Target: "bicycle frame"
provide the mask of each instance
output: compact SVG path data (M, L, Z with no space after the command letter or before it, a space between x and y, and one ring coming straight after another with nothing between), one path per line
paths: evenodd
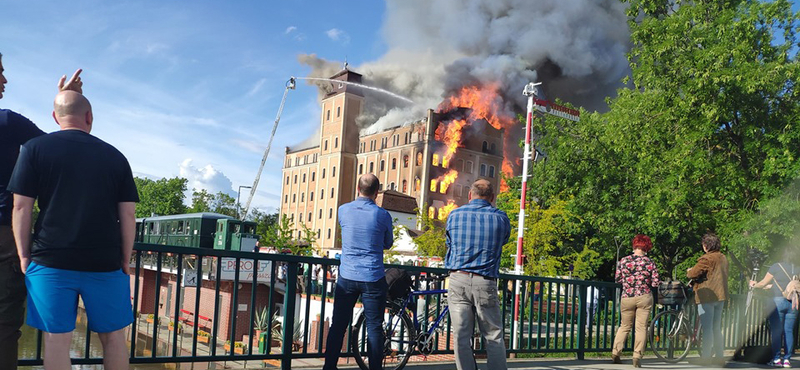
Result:
M430 295L443 294L447 293L447 289L434 289L436 290L412 291L410 292L403 302L402 308L405 310L409 310L407 305L418 297ZM434 322L428 329L426 333L430 335L438 328L441 322L449 311L449 305L446 304ZM419 322L416 310L410 310L413 314L412 316L415 329L419 330L422 324Z

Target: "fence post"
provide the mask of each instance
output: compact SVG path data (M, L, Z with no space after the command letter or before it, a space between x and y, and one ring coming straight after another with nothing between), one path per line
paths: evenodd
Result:
M287 265L285 280L286 282L284 299L283 326L283 337L281 359L281 366L282 370L291 370L293 347L294 315L296 299L297 267L297 262L285 262Z
M577 358L579 360L584 360L585 358L586 331L587 327L586 307L587 299L587 286L582 284L578 286L579 290L579 309L580 311L578 317L579 323Z

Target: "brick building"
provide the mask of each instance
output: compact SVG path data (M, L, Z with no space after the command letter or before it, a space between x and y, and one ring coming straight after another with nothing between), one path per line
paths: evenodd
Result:
M393 190L414 198L419 207L427 207L429 215L442 218L455 206L467 204L469 185L481 176L499 186L503 148L503 130L496 129L484 121L473 122L468 130L464 130L455 153L446 154L448 147L436 137L439 125L466 115L467 109L459 109L443 114L428 110L427 115L416 122L405 124L398 122L396 126L372 134L362 134L356 123L364 104L364 98L357 86L333 82L332 87L321 102L320 139L318 145L307 148L287 148L282 173L282 184L280 214L293 220L296 238L302 233L302 224L318 237L315 247L327 254L340 249L337 212L340 205L352 201L357 195L356 183L359 176L366 173L374 173L381 182L381 190ZM345 68L330 79L357 83L361 82L361 75ZM444 176L454 171L459 173L443 183Z

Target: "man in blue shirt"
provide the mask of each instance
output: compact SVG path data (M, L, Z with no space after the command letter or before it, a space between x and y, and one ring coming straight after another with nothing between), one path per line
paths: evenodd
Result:
M445 260L445 268L451 270L449 281L448 298L451 319L456 345L454 349L457 370L472 370L476 368L471 346L476 314L481 334L485 338L489 370L507 370L503 331L497 284L502 246L509 241L511 226L506 213L490 205L495 196L492 185L489 181L481 179L472 184L469 195L470 203L454 210L449 214L446 225L446 243L448 250Z
M343 339L348 325L352 318L354 306L360 295L363 304L368 340L368 361L370 370L382 369L384 338L382 325L388 287L385 278L383 259L383 251L393 245L393 231L391 215L387 211L377 206L374 201L378 195L379 181L373 174L364 174L358 181L359 197L352 202L340 206L338 211L339 221L342 231L342 252L338 278L334 295L334 307L332 323L327 339L324 370L335 370L341 353Z
M24 276L21 270L11 226L13 195L6 189L20 151L20 146L32 138L45 134L35 124L25 117L11 110L0 109L0 369L17 369L18 340L21 335L20 329L24 321L26 292ZM67 83L64 76L59 82L58 89L81 91L81 84L78 71ZM2 54L0 54L0 99L2 99L7 81L2 63Z

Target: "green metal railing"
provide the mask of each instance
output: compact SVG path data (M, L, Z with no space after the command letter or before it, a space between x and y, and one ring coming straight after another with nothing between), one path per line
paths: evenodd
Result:
M272 361L285 369L291 369L293 359L322 358L324 354L325 319L331 316L333 304L326 297L332 297L335 284L327 272L338 269L338 260L287 255L218 250L137 243L132 261L131 295L136 318L129 328L131 364L242 361ZM508 351L512 354L573 353L580 360L588 353L610 352L619 320L617 297L619 285L613 283L502 274L498 282ZM733 296L725 312L725 343L731 349L743 344L768 344L768 332L763 321L763 308L754 309L745 319L743 312L743 296ZM440 313L447 299L442 296L426 296L416 309L424 327ZM75 334L84 340L82 355L73 358L73 364L102 364L102 359L92 347L93 337L86 328ZM436 347L432 354L453 354L453 338L448 317L441 332L436 334ZM37 336L32 356L20 359L20 366L42 365L42 333L30 332ZM449 272L443 269L397 265L415 276L445 276ZM269 321L265 335L257 335L256 318L263 308ZM435 279L417 279L417 289L442 288L443 283ZM520 319L514 324L514 298L517 287L520 291ZM483 352L483 344L479 339L476 346L478 352ZM343 358L353 354L349 346L343 353ZM196 276L196 287L188 280ZM627 344L630 349L633 340L632 335ZM315 277L314 270L322 271Z

